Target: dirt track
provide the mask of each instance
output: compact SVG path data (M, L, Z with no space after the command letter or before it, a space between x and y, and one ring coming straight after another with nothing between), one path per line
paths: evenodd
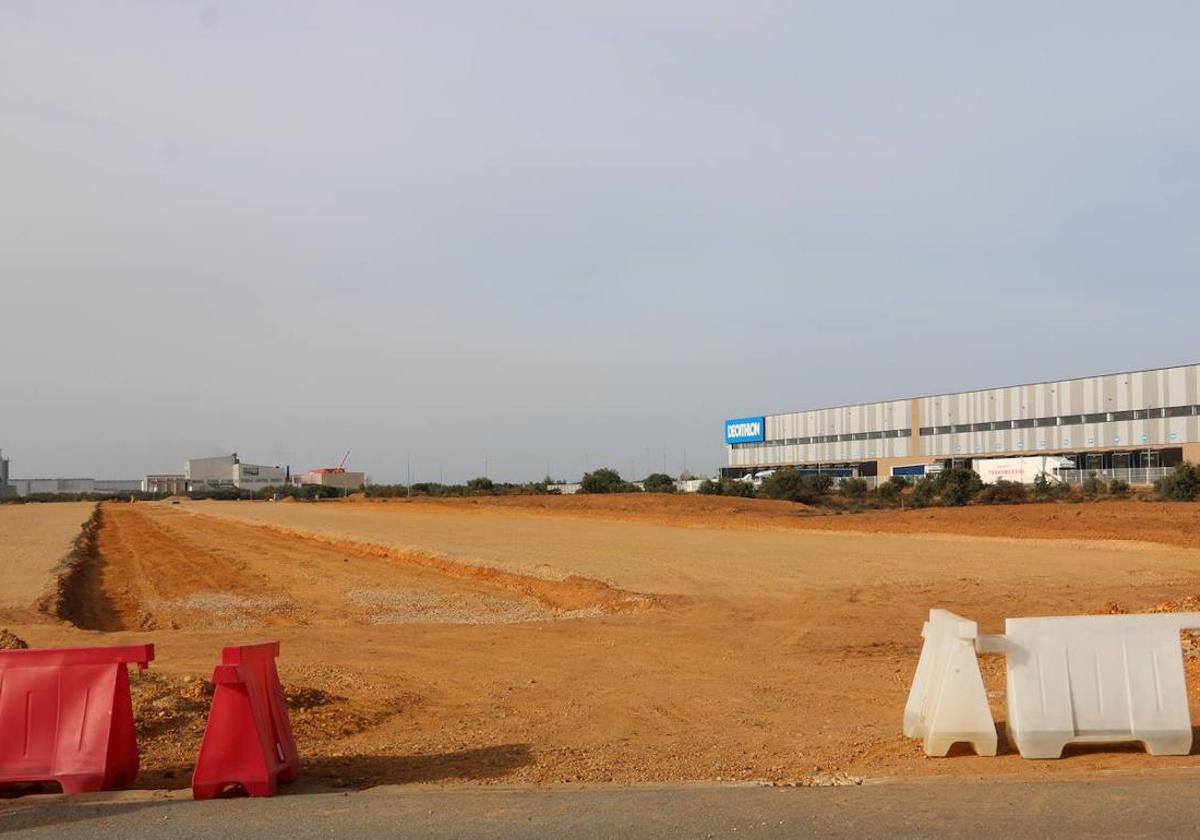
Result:
M146 752L144 784L183 784L204 711L203 682L221 644L268 636L283 640L282 675L292 695L297 732L311 774L341 785L450 779L524 781L726 779L802 780L842 775L1052 773L1086 768L1200 763L1200 758L1152 759L1132 750L1088 750L1060 762L1024 762L1014 755L930 761L899 735L900 713L919 649L921 621L930 605L950 607L997 631L1004 615L1103 612L1113 600L1132 610L1200 592L1200 553L1167 546L979 538L939 534L825 533L802 527L704 527L705 512L683 527L664 524L649 500L643 510L602 516L478 505L200 503L179 505L107 505L99 545L105 563L99 591L109 603L108 634L43 624L17 628L34 645L142 639L157 642L158 662L136 682ZM994 701L1002 700L999 661L984 659Z

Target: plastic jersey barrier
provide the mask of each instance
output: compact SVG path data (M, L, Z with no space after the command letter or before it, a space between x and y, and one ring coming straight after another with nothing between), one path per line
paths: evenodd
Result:
M135 663L143 670L154 658L153 644L131 646L0 651L0 786L21 782L57 781L66 794L121 788L130 784L138 774L139 760L126 663Z
M968 742L980 756L993 756L997 753L998 740L982 680L975 649L975 640L978 634L977 624L943 609L932 609L922 631L924 643L904 713L904 735L922 739L924 751L928 756L946 756L954 743Z
M222 664L215 667L212 680L216 688L192 783L194 799L212 799L240 786L249 796L268 796L276 794L278 782L295 780L299 769L299 761L275 661L280 652L278 641L223 648Z
M1200 613L1167 613L1161 614L1008 618L1004 636L981 636L978 642L980 652L1004 653L1006 660L1008 739L1024 758L1059 758L1066 744L1141 742L1151 755L1185 755L1191 750L1192 736L1180 636L1183 629L1200 628Z

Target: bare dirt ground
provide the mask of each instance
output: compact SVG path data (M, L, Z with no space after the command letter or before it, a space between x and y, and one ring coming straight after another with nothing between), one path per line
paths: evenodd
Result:
M94 509L92 502L66 504L0 504L0 618L11 619L27 611L31 604L43 594L49 582L51 570L71 551L82 526Z
M1138 499L1103 499L1097 502L1055 502L1005 506L879 510L832 514L809 506L777 501L694 495L632 495L514 496L455 499L371 500L360 504L385 505L409 505L431 511L503 511L536 515L654 523L708 529L749 529L776 528L909 534L944 533L991 537L1141 541L1200 549L1200 506Z
M790 506L725 499L689 501L629 496L615 502L541 498L536 503L106 504L97 542L98 572L86 580L93 609L70 616L91 631L63 623L24 623L11 628L35 646L154 641L159 660L134 682L144 753L142 785L185 785L202 729L208 676L221 645L270 637L284 642L280 665L308 775L338 786L449 780L531 782L757 779L800 783L893 775L1053 774L1100 768L1200 765L1200 757L1151 758L1134 749L1082 749L1057 762L1027 762L1010 752L992 760L966 755L935 761L900 736L901 711L919 651L921 622L930 606L947 606L998 632L1004 616L1139 610L1200 595L1200 551L1151 542L1153 520L1195 522L1193 507L1135 502L968 510L978 520L958 519L960 511L824 517L862 530L829 532ZM997 720L1004 720L1001 660L983 659ZM1109 520L1095 542L1074 522L1096 511ZM1200 660L1189 660L1194 719L1200 720ZM953 531L991 526L1000 536L962 536Z

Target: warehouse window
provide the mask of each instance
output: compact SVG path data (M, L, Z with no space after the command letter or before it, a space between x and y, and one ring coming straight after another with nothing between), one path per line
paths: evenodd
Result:
M1014 420L1012 426L1013 428L1020 429L1034 428L1036 423L1035 418L1022 418L1024 419Z
M1094 413L1092 414L1087 414L1082 416L1082 423L1101 423L1109 421L1107 413Z
M1135 419L1136 412L1131 410L1124 410L1126 411L1111 412L1108 419L1112 422L1120 422L1129 421Z
M1037 419L1036 424L1037 427L1047 427L1059 425L1059 417L1044 417Z
M1175 417L1192 416L1195 412L1195 406L1174 406L1166 409L1166 417Z

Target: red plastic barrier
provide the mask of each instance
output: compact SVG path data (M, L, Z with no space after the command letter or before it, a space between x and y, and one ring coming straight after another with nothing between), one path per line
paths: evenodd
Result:
M293 781L298 775L299 760L285 703L275 664L280 645L278 641L223 648L222 663L214 669L212 680L216 686L211 709L192 782L194 799L213 799L235 786L241 786L249 796L270 796L276 794L278 781Z
M154 657L154 645L0 651L0 786L20 782L57 781L68 794L125 787L136 778L139 762L126 663L136 663L143 670Z

